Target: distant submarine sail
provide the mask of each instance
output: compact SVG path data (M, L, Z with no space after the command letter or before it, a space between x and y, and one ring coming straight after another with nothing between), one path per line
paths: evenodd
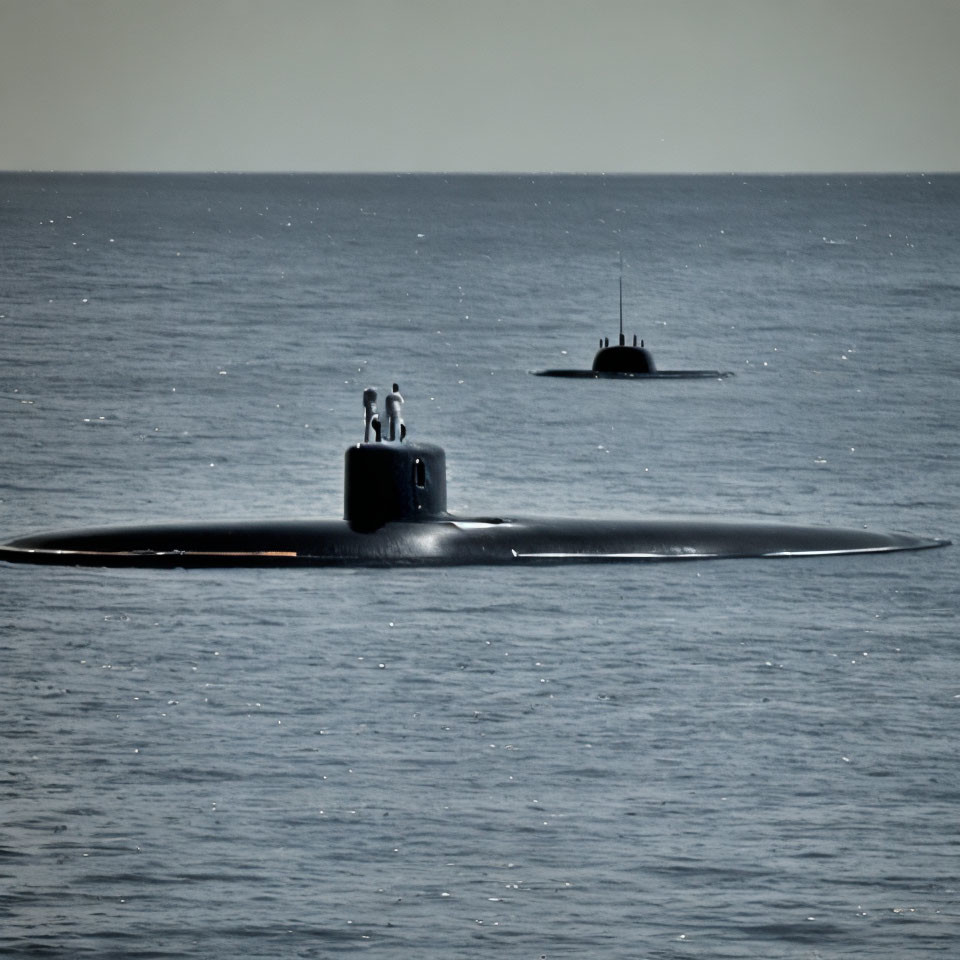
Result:
M701 520L531 519L509 515L457 517L447 511L445 453L439 446L405 441L406 429L399 415L400 391L396 385L386 400L388 423L382 424L376 409L376 390L364 391L364 440L346 449L343 519L270 520L257 522L205 522L110 527L26 536L0 545L0 560L23 563L126 567L275 567L300 566L365 567L546 564L741 558L813 557L917 550L945 546L950 541L845 528Z
M636 334L631 345L626 343L623 327L623 273L621 256L619 287L619 343L611 346L608 338L601 338L599 350L595 355L591 369L572 369L554 368L531 372L537 376L600 379L720 379L735 375L729 371L699 369L693 370L658 370L651 353L641 340L638 346Z

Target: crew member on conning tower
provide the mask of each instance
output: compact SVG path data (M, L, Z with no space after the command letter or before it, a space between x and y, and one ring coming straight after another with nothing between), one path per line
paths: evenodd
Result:
M388 419L389 429L388 440L393 441L402 441L406 433L406 429L401 416L401 406L404 402L397 383L393 383L391 393L386 396L386 411Z
M364 421L364 442L370 442L371 438L371 429L375 432L376 440L380 440L381 427L377 407L377 398L378 396L376 388L368 387L363 391Z

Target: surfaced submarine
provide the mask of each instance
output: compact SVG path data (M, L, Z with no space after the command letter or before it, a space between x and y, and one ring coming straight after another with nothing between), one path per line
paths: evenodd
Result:
M636 335L632 346L625 343L625 338L621 328L619 345L610 345L607 337L602 340L591 369L571 369L555 368L533 371L535 376L601 379L720 379L735 375L731 371L709 370L657 370L651 353L643 344L637 345Z
M622 264L621 262L620 291L620 321L619 344L610 345L609 338L601 338L599 349L595 355L591 369L549 369L532 371L533 375L555 377L603 379L695 379L701 378L720 379L735 375L730 371L708 370L658 370L651 353L641 340L638 346L636 334L631 345L626 343L623 326Z
M386 399L387 424L381 423L372 387L364 392L364 440L348 448L345 455L344 518L249 522L206 522L99 528L28 536L0 545L0 559L10 562L122 567L433 566L684 560L714 558L773 558L892 552L945 546L950 541L830 527L658 519L639 520L527 519L507 515L458 517L447 512L445 453L439 446L406 441L406 428L399 412L403 399L396 384Z

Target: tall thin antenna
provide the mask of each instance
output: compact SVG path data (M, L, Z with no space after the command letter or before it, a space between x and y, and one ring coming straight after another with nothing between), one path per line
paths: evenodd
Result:
M619 255L620 263L619 292L619 309L620 333L619 342L621 346L624 345L623 320L622 295L622 251L618 251Z

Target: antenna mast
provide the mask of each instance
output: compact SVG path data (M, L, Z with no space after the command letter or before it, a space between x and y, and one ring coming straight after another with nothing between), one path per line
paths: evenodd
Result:
M623 320L622 297L622 251L618 251L620 259L619 295L619 307L620 335L619 342L621 346L624 345Z

